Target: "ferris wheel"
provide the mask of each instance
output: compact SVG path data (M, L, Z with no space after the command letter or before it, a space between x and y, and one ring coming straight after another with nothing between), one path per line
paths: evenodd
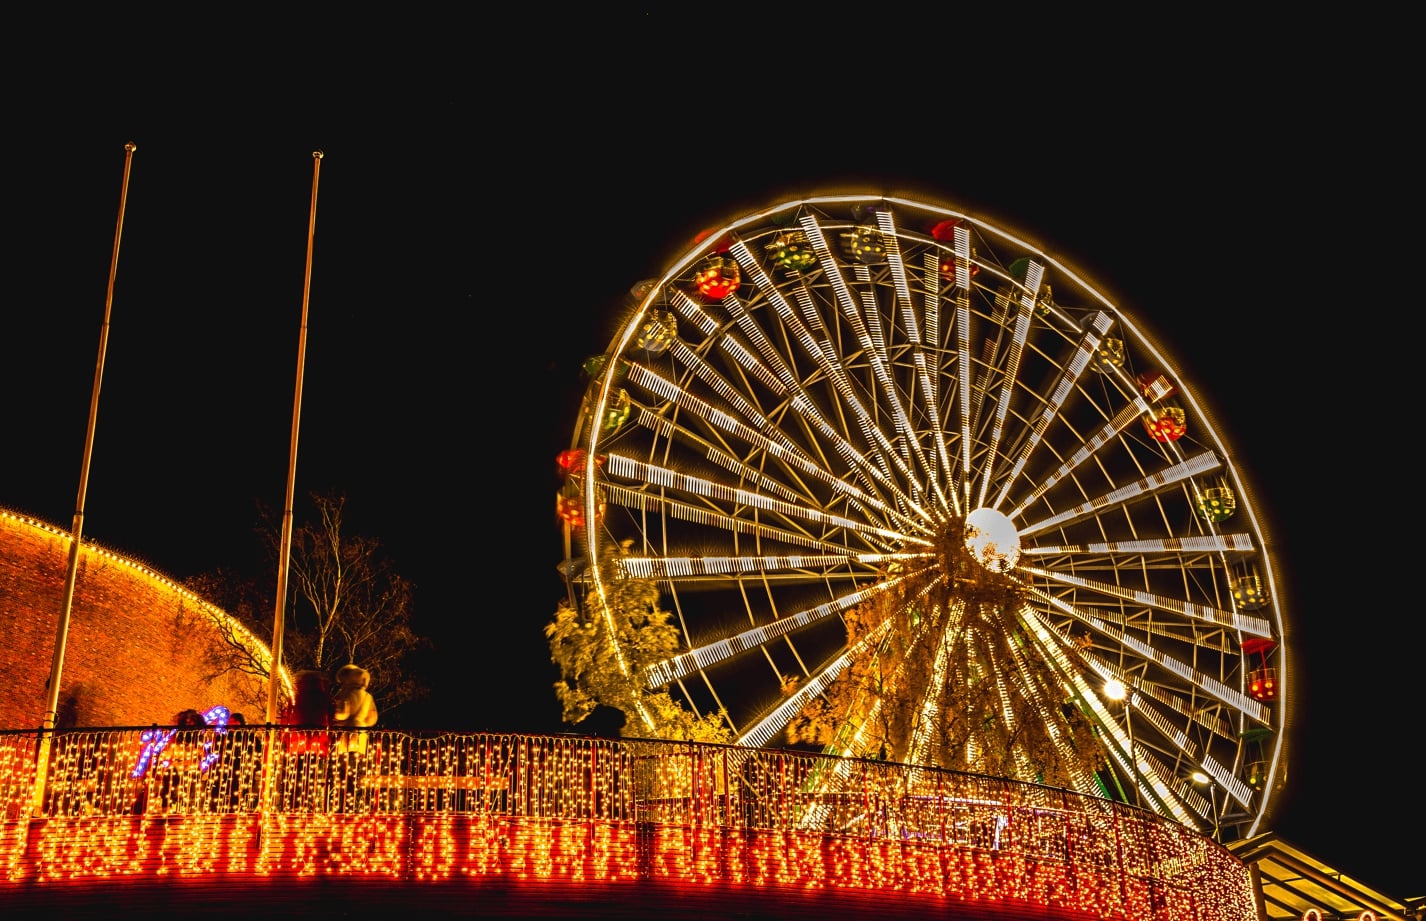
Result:
M965 212L900 198L846 195L785 201L702 234L662 277L637 284L630 313L606 351L585 364L590 377L569 452L559 506L568 534L563 571L573 605L584 605L632 579L654 583L681 641L677 652L647 662L626 634L616 650L627 681L638 691L666 691L692 711L724 720L736 742L754 747L810 744L829 752L996 773L1135 803L1222 838L1259 832L1284 772L1288 663L1270 546L1235 458L1171 357L1087 281L1036 245ZM656 735L657 722L635 712L625 734Z

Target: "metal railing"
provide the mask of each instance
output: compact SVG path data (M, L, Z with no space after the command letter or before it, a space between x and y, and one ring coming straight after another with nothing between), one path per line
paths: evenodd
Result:
M1139 904L1173 903L1182 917L1229 921L1256 917L1248 868L1218 843L1162 817L1107 799L995 778L868 760L841 759L809 753L676 742L514 734L314 731L276 727L183 729L152 727L53 731L42 797L36 802L36 757L42 732L0 731L0 867L13 879L50 873L64 842L37 845L28 829L38 823L44 836L93 834L97 823L120 828L182 820L188 831L225 820L260 839L263 828L313 827L313 821L387 829L461 828L547 830L578 828L601 838L609 873L649 873L648 845L687 851L693 864L737 882L754 882L769 856L810 846L835 849L845 878L899 877L916 861L934 860L938 871L916 870L922 888L981 886L969 869L952 879L948 867L998 866L1051 890L1072 880L1102 917L1135 917ZM782 871L790 884L834 885L830 859L813 855ZM608 841L630 841L626 860ZM239 856L249 849L242 839L226 847Z

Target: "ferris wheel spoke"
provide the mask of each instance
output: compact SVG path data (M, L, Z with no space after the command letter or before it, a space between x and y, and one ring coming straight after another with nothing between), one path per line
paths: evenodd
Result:
M1248 635L1264 637L1271 636L1271 626L1265 618L1250 616L1237 611L1227 611L1211 606L1119 585L1085 578L1066 573L1021 565L1018 570L1027 575L1039 577L1049 582L1087 589L1114 598L1135 602L1162 611L1178 614L1194 620L1226 627ZM1235 541L1205 540L1203 548L1226 552ZM1247 535L1230 535L1250 548L1251 544ZM1160 545L1153 549L1168 551L1164 541L1138 542ZM1111 553L1117 552L1106 545L1102 552ZM1140 546L1135 552L1153 552ZM1174 541L1179 545L1188 541Z
M1024 343L1029 330L1032 306L1022 301L1017 311L1013 334L999 382L997 399L983 465L977 507L984 507L991 480L994 473L1000 444L1003 438L1005 425L1011 399L1017 379Z
M1124 669L1091 652L1080 652L1077 656L1097 677L1101 683L1111 679L1118 680L1133 688L1138 697L1132 696L1125 703L1145 715L1153 713L1147 720L1155 725L1166 739L1173 740L1187 757L1196 757L1202 753L1202 746L1188 735L1185 728L1188 723L1192 723L1228 742L1237 740L1233 722L1223 717L1220 706L1193 705L1184 695L1175 693L1159 683L1138 680ZM1144 701L1152 701L1164 710L1174 714L1181 722L1176 725L1168 723L1155 711L1146 711Z
M653 415L640 412L639 423L679 442L736 477L738 482L747 484L770 495L791 502L805 501L810 491L797 473L804 472L845 495L850 506L865 511L856 498L866 496L853 488L843 490L845 483L820 471L815 465L808 463L805 471L801 469L801 462L786 464L784 469L797 487L791 486L768 475L761 466L755 467L683 426ZM754 446L756 451L765 452L765 446L760 443ZM787 470L789 466L798 469Z
M1100 513L1105 509L1126 504L1187 480L1194 476L1219 469L1222 463L1212 451L1206 451L1188 460L1168 467L1158 473L1141 479L1134 483L1115 490L1061 513L1027 525L1018 532L1022 538L1031 536L1049 528L1075 522Z
M897 430L917 459L920 467L937 491L938 498L944 508L946 498L939 493L939 480L924 454L919 436L908 417L896 387L886 367L890 345L888 337L882 327L882 312L876 300L875 286L871 284L866 265L855 268L861 283L861 313L855 309L856 305L844 304L844 313L873 358L875 373L885 395L887 407L892 411ZM913 300L902 257L895 217L889 210L877 210L874 215L885 246L885 256L897 309L887 313L902 317L902 334L919 357L920 353L920 334L913 307ZM924 357L920 363L922 387L926 385Z
M1127 773L1144 802L1156 805L1159 811L1165 812L1185 825L1192 825L1196 822L1179 798L1166 795L1174 782L1170 780L1172 773L1162 761L1152 755L1143 744L1136 739L1130 739L1127 745L1110 747L1111 754ZM1179 786L1185 781L1178 781Z
M1046 430L1059 414L1066 400L1096 353L1102 336L1111 326L1113 320L1104 313L1097 313L1080 339L1079 344L1040 412L1030 427L1028 435L1003 481L1000 492L991 504L991 508L998 508L1005 502L1007 494L1025 467L1034 451L1041 443Z
M767 524L699 505L645 492L608 481L600 484L609 502L622 507L647 512L657 512L671 519L684 521L733 534L746 534L764 541L771 541L832 552L857 553L846 546L803 532Z
M933 374L927 358L927 341L938 344L940 333L939 262L933 249L923 255L923 285L926 293L919 305L924 314L925 338L922 332L922 321L917 312L917 299L912 291L893 215L888 210L876 213L879 228L887 242L887 258L903 334L910 349L915 385L909 389L920 394L923 414L928 421L924 428L932 443L935 460L933 464L923 456L921 460L941 508L950 510L951 504L942 485L951 472L949 453L939 416L940 406L938 374ZM919 447L919 435L910 440Z
M669 353L675 360L694 374L695 378L726 403L755 430L764 431L773 428L773 423L765 413L744 396L742 390L715 369L701 355L681 341L677 341L670 348ZM687 388L659 375L651 369L640 369L638 373L630 375L630 380L654 394L671 394L688 395ZM788 452L802 454L804 449L783 437L783 446Z
M813 425L817 431L852 468L858 477L866 477L864 466L853 463L859 455L801 386L796 375L782 358L773 344L735 298L725 299L724 306L747 337L754 342L751 350L734 336L728 335L722 323L714 320L701 306L680 290L670 295L672 304L742 370L764 385L779 400L790 401L798 416ZM690 367L722 397L729 400L757 430L771 424L764 414L742 397L735 385L706 367L702 361L690 361ZM806 457L802 449L794 445L784 437L780 438L782 449Z
M918 480L897 451L893 443L876 423L851 381L848 370L843 361L817 311L813 298L804 285L792 291L807 321L808 334L812 339L811 353L818 366L838 393L844 405L854 418L865 441L874 447L879 470L888 478L893 476L890 468L894 466L902 481L910 485L912 498L902 498L910 507L920 512Z
M845 497L849 504L864 511L874 509L912 529L925 532L926 526L827 470L788 439L769 421L765 420L762 429L755 429L720 410L681 387L647 369L634 365L628 373L628 380L660 398L668 401L727 437L736 438L776 459L797 473L813 479ZM787 498L797 498L799 493L785 486L775 486L762 470L735 459L729 451L709 445L707 441L651 409L641 407L636 420L639 425L667 436L679 436L682 441L695 446L708 458L731 472L768 487L772 491Z
M1200 767L1243 808L1250 808L1255 793L1233 770L1211 755L1206 755L1200 762ZM1197 811L1201 814L1206 814L1205 808L1212 809L1211 804L1203 803L1200 795Z
M897 457L905 459L898 468L915 483L914 493L921 493L920 483L931 483L938 508L945 508L945 498L935 477L935 469L927 457L919 435L915 429L888 365L891 360L891 345L881 323L881 314L870 272L863 264L855 268L861 296L861 312L850 312L847 317L866 353L868 364L881 392L880 409L890 415L891 425L904 449ZM910 472L905 464L912 462L919 473Z
M1122 409L1094 435L1085 441L1068 460L1047 472L1032 492L1007 515L1013 519L1018 518L1029 505L1039 499L1099 452L1114 443L1114 439L1131 425L1139 421L1149 409L1149 403L1144 398L1138 398Z
M798 328L804 330L811 340L809 352L817 366L838 393L843 404L854 418L865 442L873 448L878 471L889 481L893 477L890 467L895 466L902 482L910 484L913 498L918 491L915 478L897 452L892 442L874 421L851 381L848 372L821 319L810 293L804 285L792 291L807 319L807 325L796 324ZM905 496L902 490L896 488L891 490L910 506L916 508L916 502ZM847 442L847 449L857 456L862 455Z
M959 622L964 613L961 609L939 611L942 620L946 622L944 626L938 624L929 632L937 638L930 677L921 690L919 717L914 727L908 746L908 761L915 764L926 763L938 731L938 717L945 707L944 703L950 685L949 676L952 668L953 642L953 625ZM909 650L898 667L897 679L904 670L905 663L914 650ZM920 644L924 633L917 636L914 642Z
M1092 654L1083 651L1069 652L1070 642L1066 635L1043 620L1043 614L1026 608L1025 621L1041 648L1048 651L1050 659L1100 729L1113 743L1105 747L1110 757L1138 789L1140 795L1151 801L1156 800L1182 822L1193 825L1184 808L1203 816L1208 804L1158 759L1130 755L1131 748L1143 751L1116 720L1097 690L1099 684L1111 678L1122 680L1130 677ZM1199 724L1225 739L1232 739L1232 727L1208 714L1203 708L1192 708L1182 699L1157 686L1136 687L1127 694L1124 704L1157 730L1162 736L1178 745L1183 755L1198 764L1209 764L1221 768L1212 756L1202 750L1184 729L1166 719L1149 702L1174 712L1182 719ZM1246 794L1252 792L1234 777L1224 788L1235 787ZM1161 794L1170 789L1177 794L1177 802L1168 801ZM1085 667L1096 676L1093 684L1087 678Z
M942 416L939 357L933 366L928 358L928 348L932 356L940 356L941 335L940 258L934 249L923 254L922 284L925 291L922 307L925 331L925 341L920 336L914 309L908 306L906 323L913 336L913 356L929 432L934 446L937 463L933 478L943 503L947 503L952 513L959 514L960 498L954 487L955 473ZM943 491L940 485L943 481L946 485Z
M736 361L753 363L747 369L779 394L790 400L798 418L812 425L828 440L854 473L870 488L879 488L898 498L914 510L921 511L897 484L890 470L889 463L899 463L893 452L888 456L885 437L878 428L868 422L864 408L858 416L866 442L877 450L871 459L855 448L826 417L815 400L809 395L793 370L782 357L779 350L737 296L729 295L722 302L738 329L752 344L753 350L729 345L724 348ZM819 348L812 357L825 369L827 364ZM781 297L774 300L785 308L785 317L796 318ZM910 481L908 476L903 475L903 481ZM729 339L725 332L721 339Z
M834 445L842 450L844 460L853 461L852 470L862 477L870 477L866 485L880 487L914 505L897 484L891 468L900 465L894 450L878 427L872 423L865 407L846 384L843 368L835 353L825 350L817 343L781 297L772 299L774 306L783 308L782 318L791 328L796 339L803 344L814 364L827 374L834 387L838 387L860 430L863 440L871 452L870 456L855 448L825 416L789 366L781 358L777 348L737 297L731 295L723 301L738 330L750 339L775 373L786 393L792 395L795 408L825 433L836 433ZM911 480L902 466L902 482Z
M1008 691L1013 686L1014 691L1033 703L1052 745L1059 756L1067 765L1076 790L1086 793L1092 793L1097 786L1093 771L1087 760L1088 753L1079 751L1070 738L1062 709L1065 704L1061 689L1045 686L1046 670L1038 666L1023 648L1013 646L1009 649L1011 680L1004 683ZM1013 707L1007 702L1007 710L1013 713Z
M1102 617L1089 613L1031 586L1029 592L1043 604L1068 615L1102 635L1115 641L1123 650L1136 656L1140 662L1153 664L1236 711L1260 723L1267 724L1271 715L1263 704L1214 677L1197 670L1191 665L1154 647L1150 644Z
M957 403L956 417L960 420L959 435L957 443L960 462L960 483L964 492L964 500L968 509L970 504L971 472L973 457L973 443L971 435L972 395L972 362L970 344L970 321L971 313L968 301L964 294L958 294L956 301L956 315L955 330L957 345L956 355ZM961 514L960 505L961 498L957 496L956 514Z
M1081 554L1105 555L1118 553L1135 555L1156 554L1219 554L1233 552L1255 552L1257 548L1248 533L1229 533L1175 538L1158 538L1097 542L1081 544L1040 545L1024 548L1023 553L1028 556L1038 555ZM1201 568L1185 555L1184 560L1190 563L1191 568Z
M762 747L784 730L797 715L818 695L824 692L837 677L858 657L864 655L879 642L891 625L889 620L872 631L856 645L846 650L813 674L783 701L775 706L739 737L737 744L754 747Z
M677 578L681 580L754 573L774 579L778 573L788 573L798 578L819 580L856 578L850 568L854 565L871 565L927 559L927 554L889 554L781 555L726 557L648 557L626 556L620 558L620 567L631 578L663 580Z
M875 300L865 266L856 266L863 298L860 302L853 295L838 261L832 257L824 232L813 215L803 215L802 226L824 269L823 277L832 289L843 320L851 328L860 351L882 396L879 406L891 416L893 428L909 449L919 454L919 444L885 363L888 346L880 325L880 309ZM921 482L901 460L893 445L872 419L862 401L851 388L838 352L830 348L830 340L826 338L826 324L818 320L825 345L821 350L847 404L855 413L865 435L882 449L882 456L895 465L906 483ZM804 284L797 295L810 319L816 314ZM920 467L929 473L925 458L920 455Z
M861 311L847 311L846 321L852 326L866 356L876 382L882 393L881 407L891 416L893 428L911 459L924 476L916 476L906 471L917 482L929 481L935 487L940 486L934 476L935 471L925 454L920 437L914 428L888 366L891 346L881 323L881 315L868 267L858 265L854 270L860 285ZM945 497L936 489L936 497L940 507L945 507Z
M932 542L922 537L872 525L865 522L827 513L815 508L771 498L749 490L730 486L615 454L607 455L605 469L611 477L619 477L639 483L671 490L677 493L730 504L739 509L762 510L790 523L796 521L820 525L824 528L848 532L860 536L903 544L908 543L930 547ZM741 513L727 517L744 520Z
M1053 627L1043 622L1037 612L1026 610L1026 622L1042 649L1047 647L1056 668L1100 728L1114 742L1106 748L1110 757L1128 775L1146 800L1155 801L1181 821L1192 824L1184 807L1202 816L1206 805L1201 797L1159 759L1150 754L1140 738L1135 740L1115 719L1076 661L1089 666L1100 682L1113 678L1122 680L1129 677L1091 654L1067 654L1067 639ZM1206 714L1202 708L1191 708L1182 700L1164 692L1160 686L1136 686L1130 688L1123 705L1153 727L1163 738L1174 742L1182 754L1197 763L1214 762L1182 728L1165 718L1156 707L1163 707L1183 718L1200 724L1226 739L1231 737L1231 726ZM1176 802L1165 798L1168 790L1176 794ZM1248 788L1239 781L1236 785L1246 792Z
M652 665L645 670L644 683L648 688L659 688L703 669L728 661L750 650L847 610L868 599L888 590L900 580L890 580L867 588L852 590L824 604L784 616L770 623L717 639Z

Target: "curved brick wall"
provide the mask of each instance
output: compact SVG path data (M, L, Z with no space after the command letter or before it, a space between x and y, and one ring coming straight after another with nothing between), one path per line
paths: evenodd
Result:
M228 619L226 614L162 575L86 541L81 552L61 682L59 726L141 726L170 723L178 710L223 704L246 715L251 724L263 721L267 692L266 680L234 673L208 678L216 670L210 660L215 645L223 642L217 624ZM0 509L0 689L0 729L38 728L42 725L57 627L62 604L71 538L66 530ZM265 643L253 639L263 659L269 654Z

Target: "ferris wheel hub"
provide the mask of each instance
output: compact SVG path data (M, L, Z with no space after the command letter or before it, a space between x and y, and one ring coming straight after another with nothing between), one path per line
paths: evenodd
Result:
M1020 546L1018 533L1012 521L1005 515L993 509L982 507L971 512L966 518L965 533L965 543L975 559L987 569L997 573L1003 573L1014 567L1020 555Z

